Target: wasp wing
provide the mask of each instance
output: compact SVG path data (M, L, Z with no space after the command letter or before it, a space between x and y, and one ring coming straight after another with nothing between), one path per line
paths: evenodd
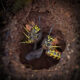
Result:
M42 56L43 49L41 48L37 50L35 50L31 52L27 55L26 55L25 59L26 57L26 60L30 60L38 58L40 58L41 54Z

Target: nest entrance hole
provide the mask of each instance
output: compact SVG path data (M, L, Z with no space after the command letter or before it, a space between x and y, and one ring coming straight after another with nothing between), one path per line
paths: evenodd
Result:
M40 58L34 59L29 61L25 59L25 56L31 52L32 50L33 52L33 48L34 44L29 45L31 44L24 44L21 46L24 50L23 51L20 55L20 59L21 63L25 65L27 67L25 68L30 68L34 70L39 69L37 70L42 69L49 69L50 67L55 65L59 63L59 60L56 60L50 57L45 54L45 52L44 50ZM52 32L55 32L51 34L55 36L57 36L59 39L59 46L61 46L61 48L58 48L56 49L62 53L64 50L66 46L66 40L65 42L64 37L62 33L60 32L62 31L57 30ZM37 49L41 48L41 44L43 40L48 33L49 32L43 31L43 35L41 40L39 41L37 45Z

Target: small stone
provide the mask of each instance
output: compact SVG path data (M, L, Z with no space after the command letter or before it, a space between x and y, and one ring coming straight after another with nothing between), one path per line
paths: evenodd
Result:
M57 68L54 69L57 70Z
M59 66L59 70L61 67L62 66Z
M32 78L34 76L32 73Z
M71 54L71 52L68 53Z
M70 44L66 45L69 47L70 47Z
M71 50L71 54L72 53L75 51Z
M75 38L71 40L73 41L71 42L73 42L77 39Z
M69 49L69 45L67 45L67 51L71 50Z
M67 58L70 59L70 55L67 55Z
M25 67L22 65L21 67L24 69Z
M69 48L67 48L67 51L69 51Z

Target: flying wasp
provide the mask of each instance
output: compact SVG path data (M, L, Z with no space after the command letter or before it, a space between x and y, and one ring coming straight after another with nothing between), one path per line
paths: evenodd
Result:
M61 46L56 46L56 45L58 42L57 38L54 38L50 35L49 35L43 40L42 45L42 46L44 49L48 49L60 47Z

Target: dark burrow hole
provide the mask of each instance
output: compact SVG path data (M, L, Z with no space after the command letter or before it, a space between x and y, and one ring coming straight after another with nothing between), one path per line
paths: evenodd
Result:
M40 58L33 59L28 61L28 60L25 59L25 56L34 50L33 49L34 44L29 45L31 44L22 44L21 47L22 51L21 49L20 59L21 63L25 65L27 67L25 68L30 68L34 70L39 69L37 70L42 69L46 69L50 68L50 67L55 65L59 63L59 60L54 59L50 57L45 54L45 50L43 50L43 52L41 56L40 57ZM50 35L55 35L53 36L58 37L59 41L59 44L58 45L62 47L58 48L56 49L61 52L62 55L63 53L63 52L66 46L66 42L62 33L60 32L62 31L57 30L52 32L55 32ZM37 47L37 49L41 48L41 44L44 38L48 33L44 31L43 34L43 35L42 39L38 42ZM24 50L23 51L23 49L24 49Z

